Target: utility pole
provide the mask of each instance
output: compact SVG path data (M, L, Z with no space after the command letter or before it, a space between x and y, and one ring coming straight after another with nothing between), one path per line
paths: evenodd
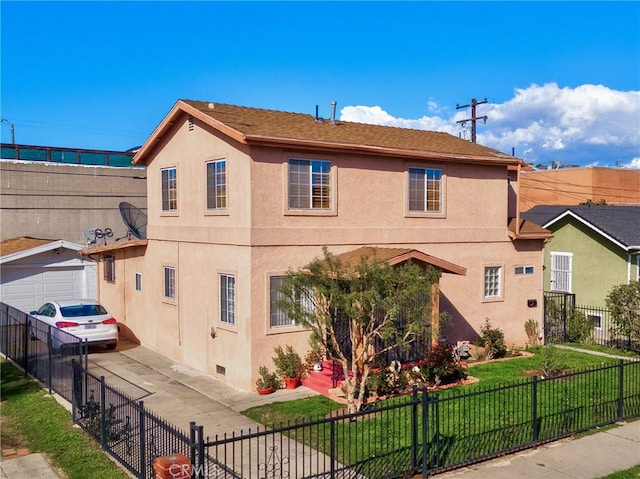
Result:
M471 104L463 105L456 104L456 109L468 108L470 105L472 108L472 113L471 118L466 119L457 121L457 123L461 123L463 126L467 121L471 121L471 130L472 132L471 141L476 144L476 120L484 120L484 123L486 123L487 117L486 115L479 117L476 116L476 106L487 103L486 97L483 101L478 102L475 98L472 98Z

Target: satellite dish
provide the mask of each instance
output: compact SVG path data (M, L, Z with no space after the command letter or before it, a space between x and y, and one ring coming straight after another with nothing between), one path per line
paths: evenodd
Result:
M119 205L119 209L124 222L128 228L129 232L139 239L146 239L147 215L142 210L127 202L121 202Z

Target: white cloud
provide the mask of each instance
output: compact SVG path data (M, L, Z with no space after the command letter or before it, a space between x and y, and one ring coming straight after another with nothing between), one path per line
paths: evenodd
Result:
M637 158L633 158L630 162L623 165L624 166L627 168L638 169L640 169L640 157L635 157Z
M488 103L477 107L477 116L488 115L486 126L479 122L477 126L477 142L508 153L514 149L517 156L533 163L544 163L559 160L568 164L597 164L613 166L620 163L633 168L640 168L640 91L616 91L601 85L584 84L574 88L560 87L554 82L515 90L513 98L503 103ZM461 126L455 122L469 117L469 112L459 111L449 118L438 116L426 116L416 119L396 118L379 106L346 106L341 111L341 120L447 132L457 136L461 131ZM429 100L427 105L429 113L442 113L442 109L433 100Z

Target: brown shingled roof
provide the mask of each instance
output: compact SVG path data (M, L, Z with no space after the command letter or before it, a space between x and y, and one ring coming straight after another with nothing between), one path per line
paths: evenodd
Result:
M10 239L0 242L0 256L4 256L33 248L54 242L56 240L27 237L16 238Z
M178 114L186 112L241 143L258 145L300 147L339 151L350 151L408 158L431 158L511 165L523 164L521 160L493 149L467 141L446 133L340 121L333 123L326 119L319 121L312 115L189 100L179 100L134 158L136 164L143 163L148 152L170 127Z
M552 232L526 219L520 219L519 231L516 235L516 218L511 218L508 225L508 234L513 239L539 239L550 240L553 236Z
M412 260L429 264L437 268L446 273L450 273L462 275L466 275L466 268L454 264L419 251L414 249L402 248L391 248L375 247L365 246L335 256L345 268L349 272L354 272L363 259L375 260L377 264L385 263L391 266Z

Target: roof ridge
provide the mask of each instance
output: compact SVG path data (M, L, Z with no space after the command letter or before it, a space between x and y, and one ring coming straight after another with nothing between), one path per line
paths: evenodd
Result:
M198 100L182 99L179 101L187 102L207 104L219 105L250 110L255 110L269 112L279 113L283 113L295 115L308 116L315 119L314 115L305 113L297 112L293 112L284 110L280 110L269 108L255 107L219 102L208 101Z

